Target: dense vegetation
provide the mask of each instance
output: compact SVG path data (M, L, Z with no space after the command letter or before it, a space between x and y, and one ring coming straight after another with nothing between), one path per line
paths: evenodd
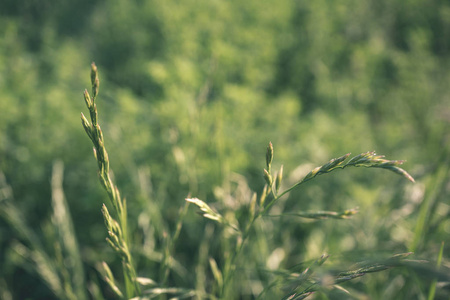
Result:
M87 114L82 92L89 85L90 62L96 61L102 82L97 104L114 180L128 204L128 227L137 274L161 282L166 248L172 250L173 260L165 286L212 292L217 277L209 259L213 257L219 269L223 266L230 233L220 225L200 217L192 205L184 210L186 197L200 198L221 213L238 212L242 218L255 190L259 197L266 182L263 177L267 144L271 141L275 147L274 174L283 164L285 189L305 176L310 170L346 153L357 154L374 149L392 159L406 159L404 166L416 179L415 185L385 170L351 168L324 175L297 188L272 209L274 214L303 211L341 211L358 206L358 213L348 220L331 219L310 222L298 217L264 218L242 254L244 262L235 278L234 298L249 299L261 292L262 283L273 282L273 269L291 270L303 263L306 268L325 253L332 255L323 265L323 276L337 269L347 269L362 260L386 259L397 253L415 252L409 258L430 261L421 265L395 268L342 283L355 298L388 299L427 299L433 287L434 267L444 241L442 268L449 268L450 207L449 203L450 129L450 3L443 1L273 1L161 1L98 0L94 1L5 0L0 5L0 299L112 298L114 293L101 277L99 263L106 260L121 285L121 261L104 240L107 234L100 209L108 200L96 175L97 165L92 156L92 146L80 123L80 112ZM345 297L334 288L313 295L319 299ZM440 276L435 299L448 299L448 290ZM265 294L268 300L284 295L281 282ZM185 214L177 242L169 246L181 216ZM250 278L253 285L239 286L239 281Z

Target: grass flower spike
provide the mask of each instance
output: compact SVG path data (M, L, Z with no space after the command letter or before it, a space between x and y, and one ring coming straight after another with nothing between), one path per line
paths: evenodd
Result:
M95 101L98 95L99 89L99 82L98 71L95 62L91 64L91 72L92 98L87 90L84 91L84 99L90 114L91 123L81 112L81 119L83 127L93 144L94 155L98 165L98 173L100 181L109 196L110 202L114 210L114 214L118 221L111 216L106 206L103 203L102 210L104 219L108 232L107 242L122 260L124 278L126 293L122 293L110 275L106 276L105 279L116 294L121 297L124 295L128 298L140 295L140 288L137 279L137 275L133 264L128 240L126 200L121 197L118 189L113 182L110 176L109 167L109 157L105 146L103 134L98 121L98 115L97 106ZM110 274L109 267L103 262L104 274Z

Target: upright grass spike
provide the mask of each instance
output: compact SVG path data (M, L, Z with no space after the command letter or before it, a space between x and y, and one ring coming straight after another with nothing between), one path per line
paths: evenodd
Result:
M267 148L266 155L266 164L269 175L271 171L271 163L272 165L274 151L273 146L271 142L269 142L269 144Z
M111 216L105 204L102 207L102 212L109 237L106 240L113 250L118 254L122 262L126 293L122 293L116 284L111 284L113 277L109 276L105 277L108 283L117 295L121 297L132 298L141 294L136 272L133 264L128 241L126 204L125 199L121 198L119 191L111 179L109 172L109 157L104 143L104 139L102 131L98 122L98 113L95 101L98 95L100 82L99 83L98 71L95 63L91 63L91 72L92 98L86 89L84 92L84 99L90 114L91 124L81 112L81 119L83 127L94 146L94 156L97 161L99 172L99 178L102 185L106 191L113 207L116 220Z
M275 183L275 193L278 194L279 190L280 189L283 176L283 164L280 168L280 169L276 176Z
M93 99L95 99L97 97L99 89L100 82L99 81L98 72L97 67L93 61L91 64L91 79L92 89Z

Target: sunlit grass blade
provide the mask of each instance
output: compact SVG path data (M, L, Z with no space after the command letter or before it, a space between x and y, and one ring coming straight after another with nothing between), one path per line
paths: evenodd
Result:
M50 289L59 299L75 299L74 297L70 298L70 294L67 293L64 287L56 266L51 258L47 254L44 250L40 248L33 245L33 249L29 248L24 245L17 242L11 245L11 247L16 253L24 259L23 263L33 268L43 281Z
M197 198L187 198L186 201L187 201L194 204L198 206L202 213L203 217L210 219L227 226L238 232L239 232L239 229L237 224L232 223L227 220L220 214L215 211L208 205L203 201Z
M270 217L274 217L275 216L279 217L284 216L294 216L303 218L314 219L325 219L329 218L338 219L346 219L350 218L357 213L358 213L358 209L357 208L354 208L343 211L344 212L324 211L308 212L284 213L281 215L270 215Z
M111 270L106 262L101 262L103 263L98 263L96 267L100 274L102 275L103 279L108 285L117 297L124 298L123 293L119 287L117 286L116 281L113 274Z
M223 289L223 277L222 273L219 269L216 261L212 258L210 258L209 261L210 267L217 284L219 290Z
M77 299L86 299L86 292L83 265L80 252L68 206L63 191L63 165L62 161L57 161L53 163L52 181L51 179L53 213L52 222L55 226L64 254L62 268L70 274L70 278L67 278L66 286L73 286L73 291Z
M129 299L132 300L140 300L153 299L163 295L172 296L168 298L173 300L178 299L193 298L196 294L197 293L193 290L181 288L171 287L168 288L154 288L148 289L143 291L143 296L141 297L137 297Z

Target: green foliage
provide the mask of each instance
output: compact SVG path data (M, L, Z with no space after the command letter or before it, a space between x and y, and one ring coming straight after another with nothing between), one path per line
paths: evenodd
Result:
M335 270L346 270L357 261L383 261L394 254L414 251L414 258L432 261L442 256L441 270L448 268L448 241L440 255L442 242L448 240L450 223L448 201L449 157L450 5L441 1L256 1L128 1L3 1L0 5L0 170L6 175L0 193L0 298L62 298L79 293L80 279L92 298L114 298L110 284L103 281L107 272L98 263L104 261L114 276L114 286L125 292L122 261L103 239L107 234L100 210L105 194L96 177L89 141L79 124L79 113L83 108L80 94L88 84L87 65L96 60L102 81L101 98L98 104L112 170L110 176L127 200L127 227L137 279L154 297L167 294L201 298L209 294L218 294L226 282L226 254L236 248L236 229L225 229L192 213L183 199L199 199L228 223L247 229L249 216L257 213L262 197L268 206L273 198L264 184L269 180L276 195L304 179L315 166L346 152L358 153L370 149L408 160L406 167L415 176L414 186L383 170L337 170L290 191L272 205L268 216L255 223L240 257L230 292L243 299L254 297L266 288L261 283L273 283L261 297L272 299L284 294L281 286L286 274L301 273L313 265L314 276L325 280ZM376 299L409 299L430 297L447 298L441 277L432 285L433 271L412 264L348 281L341 286L354 295ZM52 207L54 191L63 190L67 200L67 219L56 215ZM265 147L270 139L276 147L276 160L263 178ZM54 161L64 162L63 186L51 185ZM320 268L314 266L324 252L331 256ZM331 291L324 288L310 297L326 297ZM358 213L348 220L335 219L349 215L357 207ZM112 218L119 221L113 206L108 206ZM344 293L333 289L330 295Z

